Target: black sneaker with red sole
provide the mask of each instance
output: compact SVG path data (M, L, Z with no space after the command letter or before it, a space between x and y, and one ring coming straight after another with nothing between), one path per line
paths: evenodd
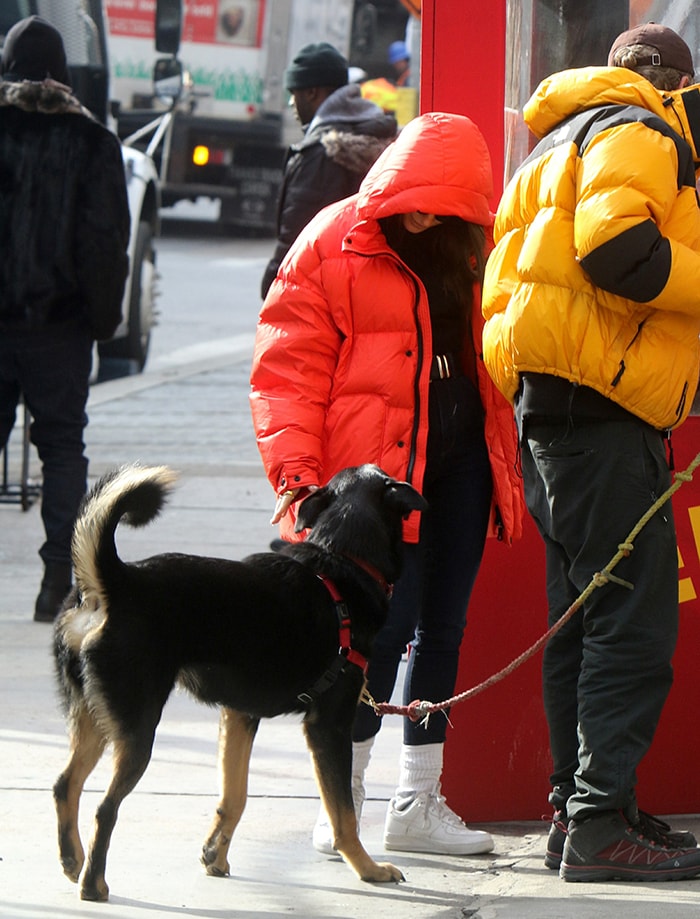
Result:
M639 832L653 840L681 848L694 848L697 844L697 840L693 833L687 830L673 830L669 824L663 820L645 812L638 811L638 821L634 824ZM551 825L547 839L544 863L547 868L558 871L561 865L562 855L567 833L567 820L563 811L557 810L553 815Z
M633 826L621 812L611 811L581 821L569 821L561 859L560 876L567 881L597 881L606 880L659 881L687 879L700 875L700 849L696 845L688 846L680 845L672 838L654 829L652 823L645 827L641 821Z

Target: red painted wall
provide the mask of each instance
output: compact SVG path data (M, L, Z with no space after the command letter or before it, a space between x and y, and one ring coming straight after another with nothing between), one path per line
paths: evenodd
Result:
M503 104L505 85L505 34L506 0L422 0L421 39L422 45L420 99L421 111L446 111L467 115L479 126L490 149L494 175L495 205L503 188Z

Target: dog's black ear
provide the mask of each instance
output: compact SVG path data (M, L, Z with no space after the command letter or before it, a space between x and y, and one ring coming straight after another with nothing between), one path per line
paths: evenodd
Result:
M423 511L427 509L428 503L418 491L406 482L400 482L390 478L386 479L387 490L386 497L387 503L401 511L403 516L407 516L413 510Z
M332 494L328 488L324 486L312 492L300 503L297 514L297 520L295 526L295 532L299 532L304 529L312 527L316 522L320 514L330 505L332 498Z

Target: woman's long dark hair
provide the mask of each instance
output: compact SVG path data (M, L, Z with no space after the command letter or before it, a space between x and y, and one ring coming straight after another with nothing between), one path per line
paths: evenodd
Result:
M403 226L403 215L392 215L379 221L388 243L415 273L420 277L440 275L445 294L458 302L471 302L473 283L482 283L485 263L485 227L452 216L443 218L441 223L418 234L408 232Z

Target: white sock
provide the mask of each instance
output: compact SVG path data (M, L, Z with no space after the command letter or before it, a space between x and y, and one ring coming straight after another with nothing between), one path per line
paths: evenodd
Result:
M364 787L364 776L371 757L371 752L375 739L375 735L364 741L357 742L353 741L352 748L353 752L352 771L351 775L353 792L360 786ZM320 812L328 823L328 818L322 805L321 804ZM357 796L353 793L353 799L355 802ZM357 813L358 822L361 814Z
M373 736L364 741L353 742L352 749L353 749L352 778L352 783L353 801L355 805L356 815L359 822L361 816L362 804L364 802L365 792L364 777L371 756L371 752L375 737Z
M402 798L402 804L409 804L419 793L435 794L438 788L443 766L443 759L444 743L439 743L420 745L402 745L400 756L400 770L399 783L396 790L396 796Z
M371 752L375 739L375 735L364 741L352 742L353 757L352 774L354 779L364 780L364 775L369 763L371 756Z

